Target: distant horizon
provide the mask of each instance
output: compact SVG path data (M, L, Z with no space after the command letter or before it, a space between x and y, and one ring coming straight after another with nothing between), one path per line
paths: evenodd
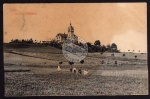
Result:
M122 49L117 49L122 53L146 53L147 55L147 52L139 52L139 49L138 51L134 50L133 52L133 50L129 51L124 51L124 52L120 50ZM4 44L11 44L8 42L4 42ZM96 53L101 53L99 52L93 52ZM106 44L105 46L107 46ZM111 51L110 53L112 53ZM18 44L19 44L19 43L18 42ZM35 43L34 42L34 44L35 44ZM110 45L111 45L111 44L110 43ZM92 53L92 52L91 51L91 53ZM117 52L116 51L116 53L117 53Z
M32 38L33 40L42 41L47 41L54 38L57 33L68 33L67 30L70 23L71 22L74 29L76 35L93 44L95 40L100 40L101 45L105 45L115 43L118 47L118 51L120 48L122 52L128 51L128 49L137 51L141 50L141 53L147 53L147 3L87 3L89 4L83 3L76 4L68 3L69 4L61 3L63 4L57 3L58 4L52 3L54 4L4 4L3 8L4 26L4 43L7 43L11 41L11 39L28 39Z

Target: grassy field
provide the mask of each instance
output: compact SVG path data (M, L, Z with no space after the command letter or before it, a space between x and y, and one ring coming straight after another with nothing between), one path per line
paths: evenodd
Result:
M72 96L103 95L148 95L148 77L147 58L147 54L133 53L126 53L125 57L122 56L123 53L115 53L115 57L111 56L111 53L105 53L101 55L100 53L89 53L85 59L85 64L76 63L72 66L77 68L85 69L89 71L88 75L76 74L71 73L69 70L71 67L68 62L63 56L61 50L48 46L31 46L33 45L22 47L15 47L15 45L4 45L4 59L5 81L5 96ZM63 61L63 64L61 66L62 71L57 71L57 68L59 61ZM105 64L101 64L101 60L105 60ZM120 66L115 64L116 59ZM137 59L134 58L135 55L137 55Z

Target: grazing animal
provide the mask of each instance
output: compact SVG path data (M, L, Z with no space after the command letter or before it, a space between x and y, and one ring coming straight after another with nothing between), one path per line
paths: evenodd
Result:
M83 74L86 75L88 74L88 71L87 70L83 70Z
M73 68L72 71L74 73L76 73L76 68Z
M61 69L59 64L57 70L60 71Z
M82 74L82 72L80 68L78 70L79 75L80 74Z
M77 69L75 68L70 68L70 72L75 73L76 73Z
M72 68L70 68L70 72L72 72Z

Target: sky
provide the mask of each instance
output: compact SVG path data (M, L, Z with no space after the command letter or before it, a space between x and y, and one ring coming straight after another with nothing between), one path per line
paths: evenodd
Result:
M45 41L53 39L57 33L67 33L67 30L71 21L71 23L74 28L74 33L78 36L82 38L87 42L94 43L95 40L100 40L101 44L107 45L108 44L116 43L119 49L123 52L130 50L135 50L137 53L140 49L140 52L147 53L147 3L64 3L38 4L4 4L3 6L4 34L4 42L8 42L12 39L28 39L32 38L34 40L41 41Z

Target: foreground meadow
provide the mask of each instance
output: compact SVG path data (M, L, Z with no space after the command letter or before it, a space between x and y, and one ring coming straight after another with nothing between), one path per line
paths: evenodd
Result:
M60 50L56 49L52 47L40 47L34 46L36 47L20 48L20 49L13 47L4 47L4 59L5 81L5 96L74 96L109 95L148 95L148 76L147 59L147 55L138 53L137 55L137 59L134 59L135 53L126 53L125 57L122 56L123 53L115 53L115 56L111 56L111 53L105 53L101 55L100 53L88 53L88 55L85 59L85 64L76 63L71 66L69 65L67 60L63 56ZM72 67L79 68L88 70L90 72L86 75L78 74L71 73L69 69ZM57 68L59 61L63 61L63 64L61 66L62 71L57 71ZM105 62L104 64L100 64L103 59ZM116 66L115 61L119 62Z

